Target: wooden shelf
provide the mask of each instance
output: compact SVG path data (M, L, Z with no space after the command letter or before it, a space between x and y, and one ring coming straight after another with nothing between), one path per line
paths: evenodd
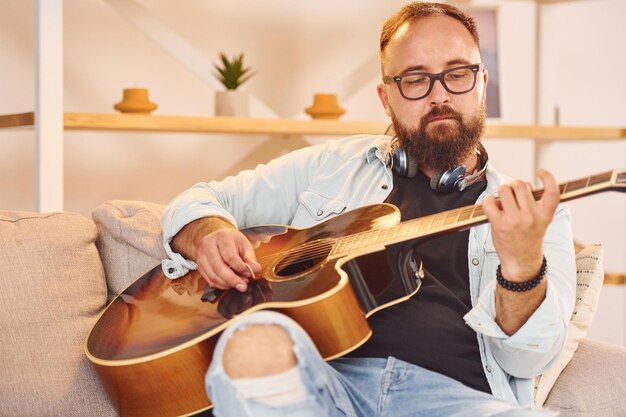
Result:
M268 119L225 117L174 116L154 115L141 115L94 113L64 113L64 126L65 130L183 132L241 134L311 135L381 134L386 130L389 122L381 121L318 120ZM531 138L541 140L610 140L626 138L626 128L584 127L491 124L486 127L485 138ZM34 112L20 114L0 115L0 129L4 128L33 127L35 119Z
M30 113L25 113L4 115L0 115L0 128L6 128L29 127L34 127L35 117L34 112L28 112Z

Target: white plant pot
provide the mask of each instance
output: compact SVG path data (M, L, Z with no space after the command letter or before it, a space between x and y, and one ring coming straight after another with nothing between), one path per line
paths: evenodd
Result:
M249 93L236 90L227 90L225 91L217 91L215 98L215 116L232 116L247 117L249 114Z

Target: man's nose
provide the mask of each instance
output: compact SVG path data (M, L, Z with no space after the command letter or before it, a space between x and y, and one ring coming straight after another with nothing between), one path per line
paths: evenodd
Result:
M428 97L431 104L440 105L438 104L448 103L450 99L450 95L443 85L440 79L435 80L431 91Z

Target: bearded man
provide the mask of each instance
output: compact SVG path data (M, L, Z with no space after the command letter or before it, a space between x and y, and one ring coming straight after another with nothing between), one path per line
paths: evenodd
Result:
M326 363L299 324L278 312L266 311L244 314L226 329L219 341L205 382L217 416L529 416L552 415L549 411L533 409L533 380L557 357L563 345L575 297L574 253L568 209L559 205L559 187L551 174L541 169L538 173L545 190L536 202L530 184L518 180L509 182L491 167L481 141L485 123L485 99L488 74L481 60L478 35L473 19L451 5L418 2L406 5L383 25L380 43L382 82L376 89L386 112L392 119L395 137L361 135L302 149L219 182L200 183L174 199L163 215L164 244L169 257L162 265L170 279L196 268L212 288L248 294L251 287L266 277L251 242L237 229L258 224L283 224L305 229L367 205L384 202L397 206L403 221L468 206L473 209L457 211L457 217L433 218L420 228L441 227L484 212L490 223L428 239L390 239L381 259L360 266L359 276L375 271L384 283L386 273L406 282L416 274L422 277L421 288L400 302L387 302L366 318L373 335L336 356L342 356ZM311 320L333 320L322 313Z

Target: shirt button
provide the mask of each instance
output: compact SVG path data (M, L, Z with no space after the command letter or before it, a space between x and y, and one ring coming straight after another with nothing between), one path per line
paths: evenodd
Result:
M471 261L474 266L480 265L479 264L479 260L477 258L473 258L472 261Z
M388 188L388 185L387 184L383 184L381 188L385 190L389 189Z
M323 215L323 210L318 210L317 212L317 216L319 216Z
M486 369L488 373L491 373L492 371L492 369L490 365L486 365Z
M169 268L167 269L169 270L167 270L169 274L173 274L175 272L175 268L171 267Z

